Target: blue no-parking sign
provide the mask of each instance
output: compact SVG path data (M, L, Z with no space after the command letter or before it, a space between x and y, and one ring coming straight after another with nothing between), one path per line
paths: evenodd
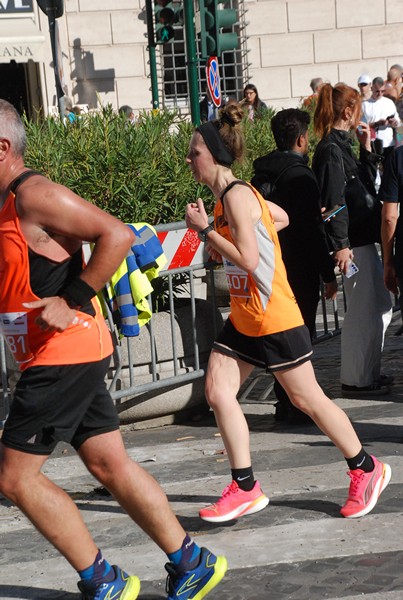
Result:
M206 75L208 88L210 92L213 102L216 107L221 107L221 100L220 79L218 61L217 57L213 56L214 57L209 57L208 62L206 68Z

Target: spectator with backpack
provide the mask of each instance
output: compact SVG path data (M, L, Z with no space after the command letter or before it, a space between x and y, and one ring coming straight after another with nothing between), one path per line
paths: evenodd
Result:
M309 330L312 339L315 335L316 313L320 295L320 277L325 281L325 298L334 298L337 292L337 284L334 271L334 263L329 253L321 211L320 190L314 174L308 165L308 126L311 119L307 111L291 108L278 112L271 120L271 126L277 149L254 161L254 175L250 183L264 196L288 212L289 226L278 232L284 262L286 267L288 280L294 293L305 323ZM309 417L293 406L284 390L276 379L274 389L278 402L276 406L275 419L281 421L288 421L294 424L306 422Z

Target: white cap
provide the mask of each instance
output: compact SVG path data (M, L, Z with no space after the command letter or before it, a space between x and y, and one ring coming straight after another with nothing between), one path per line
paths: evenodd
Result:
M372 82L372 81L370 76L366 74L362 74L358 79L357 85L358 84L368 84Z

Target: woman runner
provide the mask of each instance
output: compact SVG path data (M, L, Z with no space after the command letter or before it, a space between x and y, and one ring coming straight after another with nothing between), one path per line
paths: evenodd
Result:
M244 139L241 127L243 112L239 105L232 103L222 109L218 120L202 124L193 134L186 160L196 181L207 185L217 199L214 214L214 227L210 225L202 200L186 205L186 225L198 233L212 259L223 261L231 297L230 315L211 352L206 377L206 398L214 413L231 465L232 480L216 503L199 511L200 517L208 522L224 522L262 510L270 502L253 475L247 422L237 399L239 388L257 365L274 374L295 406L306 413L340 450L347 462L351 481L347 501L340 511L343 516L352 518L363 516L372 510L391 477L390 466L379 461L364 450L346 414L324 394L316 380L311 362L312 350L310 337L288 283L276 231L285 226L288 220L283 210L264 200L252 186L235 178L230 166L236 160L241 160L244 152Z

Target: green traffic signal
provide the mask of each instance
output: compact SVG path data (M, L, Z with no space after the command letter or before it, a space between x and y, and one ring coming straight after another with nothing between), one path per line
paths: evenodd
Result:
M235 9L229 8L222 8L220 4L226 4L229 0L199 0L201 35L201 55L203 59L207 59L208 57L213 55L220 56L222 52L234 49L238 47L238 35L234 32L223 32L222 29L231 29L237 22L237 14Z
M204 60L211 56L215 55L216 48L215 29L215 13L214 0L199 0L201 34L201 55Z
M238 35L234 32L220 32L224 28L228 29L233 27L237 21L237 14L235 9L229 8L220 8L219 4L225 4L227 0L213 0L216 7L216 17L215 21L216 29L217 51L217 56L221 56L221 53L228 50L232 50L238 47Z
M156 42L161 44L166 43L173 39L175 31L173 26L174 24L183 22L183 10L182 5L168 0L155 0L154 4L155 26L155 32Z

